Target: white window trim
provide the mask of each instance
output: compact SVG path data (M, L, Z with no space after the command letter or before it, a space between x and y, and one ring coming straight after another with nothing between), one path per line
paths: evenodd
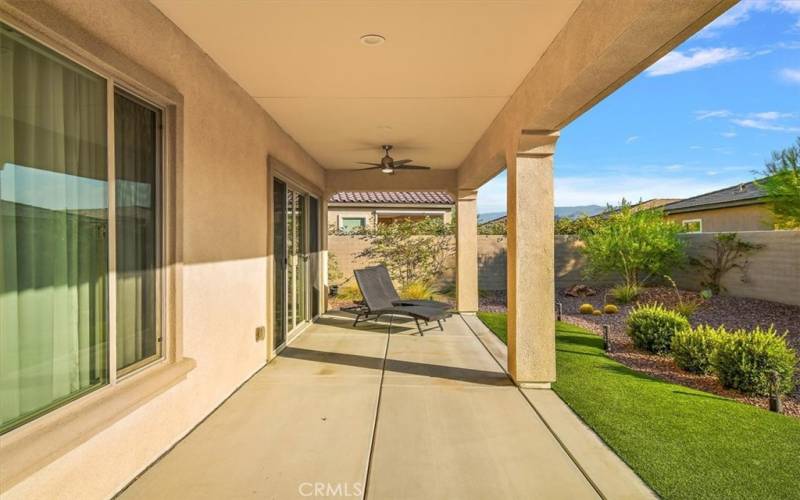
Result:
M687 233L702 233L703 231L703 225L701 217L696 219L687 219L681 220L681 227L685 229L687 224L696 223L700 224L699 225L699 230L697 231L684 231Z
M348 216L339 214L337 217L337 225L340 230L344 230L344 219L358 219L362 221L361 227L367 227L367 217L363 216Z

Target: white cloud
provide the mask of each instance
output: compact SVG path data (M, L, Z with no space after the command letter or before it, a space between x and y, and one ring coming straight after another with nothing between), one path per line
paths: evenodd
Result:
M738 48L714 47L716 48L696 49L690 49L685 52L674 50L666 55L645 71L649 76L661 76L694 70L740 59L750 55Z
M670 171L678 171L683 169L685 165L679 164L670 164L672 165L668 165L663 169Z
M721 133L721 135L726 138L733 138L737 136L737 133L735 132L725 132Z
M713 110L709 111L705 110L699 111L694 111L697 120L703 120L709 118L725 118L730 116L733 114L728 110Z
M629 137L625 140L626 144L630 144L637 141L639 138L639 136L634 135Z
M796 83L800 84L800 68L785 68L779 72L782 79L791 83Z
M714 38L718 36L720 31L736 26L750 19L751 13L756 12L786 12L792 14L800 14L800 1L796 0L744 0L731 8L696 35L699 38ZM800 18L796 21L800 26Z
M769 121L776 120L784 118L791 118L796 115L793 113L788 113L773 111L769 111L763 112L750 113L749 116L756 119L761 120Z
M788 132L795 133L800 132L800 127L786 126L778 125L773 123L769 120L748 119L732 119L731 122L742 127L769 131Z

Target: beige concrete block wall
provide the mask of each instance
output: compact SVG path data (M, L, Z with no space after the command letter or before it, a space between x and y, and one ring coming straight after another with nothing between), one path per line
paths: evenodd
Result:
M791 304L800 305L800 231L748 231L739 233L744 240L765 245L764 249L753 255L744 282L738 270L731 271L725 278L723 282L731 295L756 298ZM565 288L576 283L588 283L598 286L611 285L617 282L613 277L591 280L583 278L585 259L580 253L581 242L574 236L557 235L555 239L555 260L556 288ZM479 290L506 290L506 242L504 236L478 235L478 248ZM353 256L366 247L367 243L348 236L330 236L330 246L346 276L352 276L352 268L371 264L363 261L353 262ZM713 237L714 233L684 234L687 244L687 253L691 256L698 256L709 251L708 245ZM701 278L692 268L673 272L673 277L680 286L689 289L698 289Z
M182 255L182 279L175 283L178 323L182 324L183 356L196 360L196 366L184 380L136 407L134 411L94 435L74 437L81 444L72 450L56 450L54 458L3 494L3 499L110 498L190 430L267 361L266 342L255 340L256 327L267 324L266 307L269 295L267 269L267 157L273 155L319 186L324 182L324 172L227 74L149 2L104 0L75 2L51 1L39 2L13 1L0 6L0 14L4 11L64 41L76 44L84 53L144 82L155 79L176 90L183 97L183 106L178 108L178 130L183 142L177 154L182 157L183 171L179 173L176 223Z
M723 279L722 283L731 295L755 298L800 306L800 231L745 231L737 233L741 239L752 243L764 245L764 248L753 254L749 259L750 264L744 274L736 270L730 271ZM687 242L687 253L692 256L710 255L711 249L710 244L716 234L687 234L683 236ZM673 277L680 286L690 289L699 289L702 277L690 268L683 271L674 273Z

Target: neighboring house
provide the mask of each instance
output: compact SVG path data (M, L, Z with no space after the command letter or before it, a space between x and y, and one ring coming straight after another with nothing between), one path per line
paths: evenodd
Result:
M661 208L669 204L680 201L682 201L678 198L654 198L656 199L651 199L630 205L631 211L635 212L641 210ZM611 210L605 211L592 217L604 217L620 211L618 207Z
M391 223L400 219L420 220L425 217L441 217L445 223L451 222L454 205L453 197L449 193L440 191L434 192L420 192L400 191L396 192L367 191L363 192L339 192L332 195L328 205L328 226L333 226L340 230L346 231L361 227L372 227L376 224Z
M715 232L769 230L773 229L773 216L766 202L764 192L753 182L746 182L665 205L663 209L667 218L682 224L687 232Z

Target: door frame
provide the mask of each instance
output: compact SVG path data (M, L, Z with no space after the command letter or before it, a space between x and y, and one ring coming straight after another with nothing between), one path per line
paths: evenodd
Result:
M305 247L308 252L309 246L310 227L308 223L310 213L308 208L310 196L317 198L318 202L317 208L319 221L317 233L320 248L317 257L319 270L317 278L320 294L324 293L324 274L321 269L324 262L322 257L327 225L323 222L323 190L307 179L299 175L285 163L270 155L267 159L267 201L266 205L267 219L267 237L266 308L267 314L266 323L267 327L266 350L267 361L271 360L293 341L313 322L320 316L311 317L311 300L315 300L312 296L310 273L307 273L306 299L307 319L292 330L287 332L283 344L279 346L275 345L275 316L274 303L276 268L278 264L275 259L274 250L274 204L275 200L274 185L275 180L285 183L288 190L293 190L304 195L306 207L305 213L306 221ZM310 256L307 265L310 269ZM315 299L321 302L321 297Z

